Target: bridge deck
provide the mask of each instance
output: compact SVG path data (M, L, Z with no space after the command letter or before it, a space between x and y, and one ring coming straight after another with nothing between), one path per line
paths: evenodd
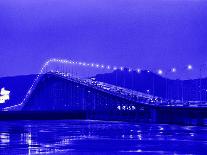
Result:
M173 102L174 103L170 103L165 100L155 96L132 90L117 86L89 79L81 79L77 77L71 76L70 74L61 72L49 72L45 74L49 75L48 74L62 78L78 84L93 88L97 90L97 91L101 91L109 94L114 95L120 98L126 99L126 100L135 102L138 104L145 105L163 108L161 107L170 108L188 108L186 109L193 108L207 108L207 104L199 104L199 102L191 102L191 104L186 104L181 102L177 103ZM2 109L4 111L11 111L15 110L16 111L21 110L27 100L33 92L35 89L38 83L44 76L44 74L40 75L38 75L33 84L26 95L22 103Z

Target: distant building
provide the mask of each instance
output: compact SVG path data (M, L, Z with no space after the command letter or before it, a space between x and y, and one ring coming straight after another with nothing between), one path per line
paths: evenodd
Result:
M0 92L0 104L3 103L7 102L5 101L8 100L10 99L10 91L6 90L4 89L6 88L2 88Z

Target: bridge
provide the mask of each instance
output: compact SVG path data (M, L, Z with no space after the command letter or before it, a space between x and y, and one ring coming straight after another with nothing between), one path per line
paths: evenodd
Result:
M113 67L101 65L76 62L72 60L50 59L44 64L22 102L19 104L3 108L0 114L0 118L15 116L25 117L26 119L35 118L41 119L41 117L45 117L46 119L59 118L69 118L73 117L89 119L120 120L135 121L167 123L202 125L206 124L207 120L207 106L195 104L186 105L182 103L169 103L160 97L155 96L118 86L94 80L95 78L78 76L73 69L64 67L67 66L71 66L76 65L84 67L90 66L98 68L106 69L109 71L118 69L117 67Z

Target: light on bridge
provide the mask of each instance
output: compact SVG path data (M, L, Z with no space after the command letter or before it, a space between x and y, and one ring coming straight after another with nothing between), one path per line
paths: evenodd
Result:
M171 72L175 73L177 71L176 68L172 68L171 71Z
M192 70L193 69L192 65L189 64L187 67L188 70Z
M113 70L117 70L117 67L113 67Z
M163 73L163 72L160 68L158 71L159 76L160 75L164 74Z
M141 71L141 69L137 69L137 72L140 73Z

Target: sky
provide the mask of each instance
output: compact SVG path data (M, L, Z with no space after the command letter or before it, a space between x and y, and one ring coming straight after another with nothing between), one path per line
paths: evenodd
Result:
M189 76L198 76L201 64L204 72L207 68L204 64L207 63L207 0L106 0L0 0L0 76L7 76L38 73L43 63L50 58L59 58L80 60L81 61L115 65L128 66L134 68L138 68L156 70L160 68L167 71L172 67L178 68L178 76L182 77L187 64L192 64L193 68L192 73L185 73Z

